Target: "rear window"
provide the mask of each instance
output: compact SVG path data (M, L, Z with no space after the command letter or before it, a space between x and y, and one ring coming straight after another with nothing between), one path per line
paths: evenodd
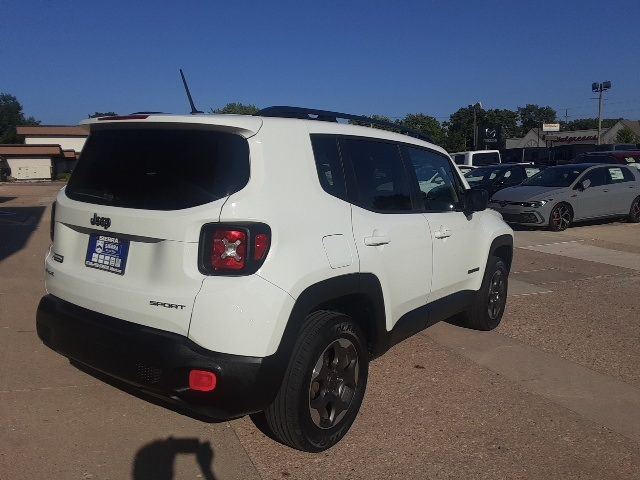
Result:
M249 148L246 140L238 135L202 129L170 128L111 128L93 131L89 137L66 189L67 196L75 200L91 203L121 207L156 210L177 210L205 204L232 194L245 186L249 178Z
M500 162L500 158L498 152L490 152L486 153L477 153L473 154L473 165L478 166L497 164L501 163Z

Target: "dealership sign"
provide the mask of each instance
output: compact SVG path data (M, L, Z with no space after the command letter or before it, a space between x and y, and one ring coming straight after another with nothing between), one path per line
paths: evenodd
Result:
M556 132L560 131L560 124L558 123L543 123L542 130L545 132Z

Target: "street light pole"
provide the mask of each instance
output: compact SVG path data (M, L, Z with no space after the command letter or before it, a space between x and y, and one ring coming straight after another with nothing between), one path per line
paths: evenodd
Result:
M606 81L601 83L596 82L592 83L592 91L599 93L598 119L598 125L597 144L600 145L601 143L601 127L602 121L603 99L603 92L611 88L611 81Z
M476 102L473 106L473 140L474 138L473 146L474 150L477 150L478 133L477 124L477 115L476 110L478 106L482 109L482 105L481 102Z

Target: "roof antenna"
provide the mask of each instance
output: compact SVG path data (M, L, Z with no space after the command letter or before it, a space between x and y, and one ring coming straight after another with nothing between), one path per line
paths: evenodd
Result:
M179 69L182 79L187 96L191 107L191 113L192 115L205 113L201 111L200 111L196 108L194 103L182 69Z

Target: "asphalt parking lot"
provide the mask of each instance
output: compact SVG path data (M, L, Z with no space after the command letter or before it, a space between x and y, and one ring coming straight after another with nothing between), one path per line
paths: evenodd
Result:
M203 478L230 479L322 479L326 478L513 479L638 479L640 473L640 224L609 222L578 226L561 233L524 230L516 232L516 247L506 314L500 327L494 332L475 332L443 322L397 346L371 365L368 389L360 415L348 435L332 450L316 455L298 452L270 441L247 418L225 423L204 423L163 408L97 380L43 346L35 334L35 311L43 290L42 260L49 243L49 208L61 184L0 185L0 479L164 479Z

